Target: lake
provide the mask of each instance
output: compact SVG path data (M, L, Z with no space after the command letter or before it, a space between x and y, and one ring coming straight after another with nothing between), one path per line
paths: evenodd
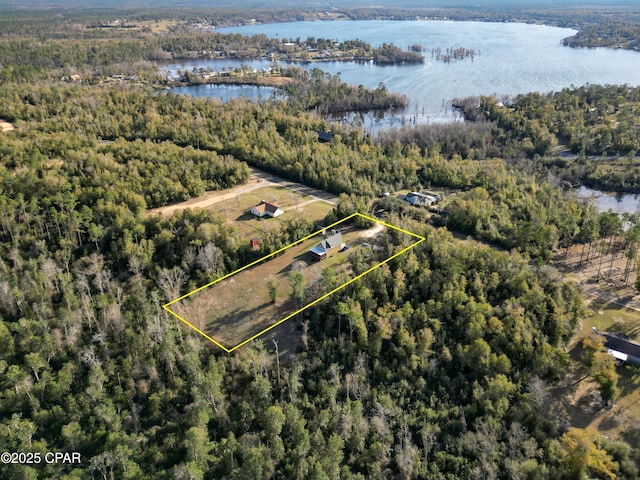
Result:
M581 198L591 198L599 212L605 212L610 209L618 213L634 213L640 210L640 195L634 194L619 194L592 189L585 186L581 186L573 191Z
M223 33L262 34L277 38L304 39L310 36L327 38L339 41L358 38L379 47L384 41L405 49L413 43L424 46L426 60L425 64L380 66L369 63L364 64L340 62L302 64L296 65L307 70L317 67L332 74L339 74L345 82L375 88L383 81L390 91L407 95L411 105L395 118L418 123L453 121L460 117L450 106L452 98L486 94L501 96L537 91L545 93L573 85L578 86L588 83L640 85L640 53L618 49L575 49L562 46L560 40L575 33L572 29L516 23L456 22L448 21L346 21L324 22L315 21L226 27L215 30ZM198 67L209 67L213 69L244 64L256 68L269 67L270 61L199 60L174 63L163 68L170 72ZM473 58L446 64L432 59L429 52L433 48L452 48L474 49L478 54Z
M219 99L224 102L226 102L233 98L237 98L244 97L253 100L269 99L276 90L275 88L266 86L239 85L206 84L208 85L201 85L182 87L177 87L172 89L173 92L179 94L183 93L199 97L211 97Z

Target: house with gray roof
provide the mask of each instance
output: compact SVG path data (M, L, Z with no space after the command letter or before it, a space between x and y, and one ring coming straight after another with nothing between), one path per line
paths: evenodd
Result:
M313 247L310 251L314 258L318 260L322 260L331 256L340 250L344 245L341 233L336 233L329 237L325 238Z

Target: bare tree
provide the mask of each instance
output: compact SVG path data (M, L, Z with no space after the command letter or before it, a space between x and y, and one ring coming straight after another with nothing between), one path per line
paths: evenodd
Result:
M220 248L216 247L213 243L209 242L203 247L199 250L196 259L196 264L204 270L213 274L217 274L218 267L222 256L222 252Z
M180 296L180 291L187 279L186 275L182 269L178 267L175 267L171 270L164 268L161 270L158 276L158 284L168 300L172 300Z
M533 376L529 382L527 386L527 392L529 396L529 401L532 407L540 412L544 407L546 402L549 395L546 390L546 385L544 381L537 376Z

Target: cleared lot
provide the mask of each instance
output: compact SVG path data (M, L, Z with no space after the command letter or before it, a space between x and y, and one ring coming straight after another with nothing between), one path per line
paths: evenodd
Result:
M426 238L355 212L350 216L327 227L325 231L317 232L234 272L198 289L163 306L169 312L229 353L234 350L272 330L271 329L337 292L344 287L421 243ZM349 223L352 218L362 218L373 223L371 228L363 229ZM283 345L285 351L290 351L294 344ZM358 271L350 264L357 260ZM293 283L292 276L298 279Z
M228 222L234 224L246 237L260 236L260 233L280 228L283 222L293 218L300 217L316 222L322 220L338 202L338 198L324 191L314 189L252 168L252 175L247 183L230 189L207 192L201 196L187 201L176 204L149 210L148 214L152 215L157 214L168 216L185 209L205 209L214 211L225 216ZM284 214L276 218L256 218L249 213L250 209L262 200L275 204L284 210Z

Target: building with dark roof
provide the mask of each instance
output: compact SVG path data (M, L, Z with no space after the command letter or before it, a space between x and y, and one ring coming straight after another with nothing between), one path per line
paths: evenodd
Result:
M319 143L327 143L331 141L333 137L333 133L331 132L317 131L318 139Z
M597 333L603 336L605 340L604 345L608 350L607 352L619 360L640 367L640 344L637 343L617 335L599 331L596 330Z

